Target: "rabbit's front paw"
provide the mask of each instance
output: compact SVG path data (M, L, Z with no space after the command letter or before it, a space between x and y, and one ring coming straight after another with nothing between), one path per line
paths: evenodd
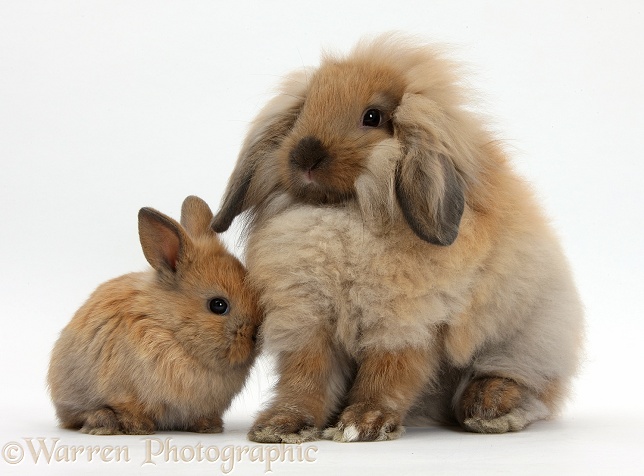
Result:
M270 408L259 416L248 434L248 438L252 441L263 443L276 443L299 444L309 441L313 441L319 438L319 431L315 426L313 418L295 407L287 406L280 406L278 407Z
M324 431L324 438L340 442L369 441L381 441L397 439L403 434L404 428L401 424L401 416L397 413L391 410L369 403L359 403L351 405L344 410L340 417L338 422L334 427L328 428Z

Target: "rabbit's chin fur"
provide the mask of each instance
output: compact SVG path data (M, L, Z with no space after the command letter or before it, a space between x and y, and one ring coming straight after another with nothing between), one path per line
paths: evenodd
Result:
M301 442L322 436L339 441L385 440L400 437L403 424L423 424L429 421L457 423L469 431L495 433L520 430L533 421L556 414L578 367L583 333L582 308L565 258L528 185L514 173L501 146L465 102L452 65L432 48L386 37L360 45L346 58L326 57L319 70L288 77L281 92L260 114L252 126L212 228L225 230L235 216L247 211L249 232L246 253L250 284L258 291L266 314L261 333L265 350L277 355L279 379L273 401L258 417L248 437L261 442ZM319 182L325 187L336 187L343 200L327 200L315 194L303 198L302 173ZM360 127L361 113L382 103L391 130ZM390 76L393 90L381 93L379 74ZM353 176L351 192L340 194L346 185L338 171ZM335 163L346 159L348 150L354 151L348 165ZM380 100L383 95L393 99L395 106Z

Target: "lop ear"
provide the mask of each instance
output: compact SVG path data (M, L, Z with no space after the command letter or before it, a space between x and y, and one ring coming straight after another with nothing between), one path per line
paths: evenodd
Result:
M165 276L174 276L186 260L192 243L189 237L178 222L154 209L145 207L140 210L138 215L139 235L144 255L151 266Z
M465 204L464 183L456 167L459 151L463 146L457 138L458 132L436 103L419 94L405 94L394 116L394 126L398 137L403 147L404 154L396 170L395 183L396 196L406 221L417 236L430 243L445 246L452 244L457 238L459 227Z
M308 85L307 72L303 70L288 75L281 85L279 94L266 105L254 120L248 133L229 181L219 210L211 222L212 229L217 232L223 232L227 230L236 216L261 203L278 187L277 165L273 159L272 154L279 146L296 121L304 101Z

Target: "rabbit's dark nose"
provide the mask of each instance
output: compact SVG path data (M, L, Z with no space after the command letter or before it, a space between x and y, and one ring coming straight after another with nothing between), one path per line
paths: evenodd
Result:
M319 139L312 136L306 136L299 141L292 149L289 156L291 164L296 167L305 172L312 171L324 165L330 158L329 154L326 148Z

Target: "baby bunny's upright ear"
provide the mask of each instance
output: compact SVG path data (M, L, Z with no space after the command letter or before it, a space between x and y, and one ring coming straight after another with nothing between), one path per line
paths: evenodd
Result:
M155 209L145 207L140 210L138 215L139 233L140 240L144 255L151 266L165 276L173 277L185 261L189 253L192 242L179 223Z
M210 226L213 216L211 209L205 201L196 196L188 196L184 201L182 205L180 223L190 236L194 237L201 236L205 234L213 234Z
M273 154L294 124L304 101L308 82L306 71L299 71L287 76L280 87L280 91L260 112L251 125L224 195L220 209L213 219L211 225L214 231L223 232L227 230L236 216L253 207L262 203L279 185L278 163Z
M395 181L396 195L406 221L417 236L430 243L445 246L452 244L457 237L465 202L463 181L457 170L458 156L463 145L459 143L458 132L453 130L455 126L435 102L422 95L409 93L404 95L402 100L394 115L396 133L403 146L403 157L397 167Z

